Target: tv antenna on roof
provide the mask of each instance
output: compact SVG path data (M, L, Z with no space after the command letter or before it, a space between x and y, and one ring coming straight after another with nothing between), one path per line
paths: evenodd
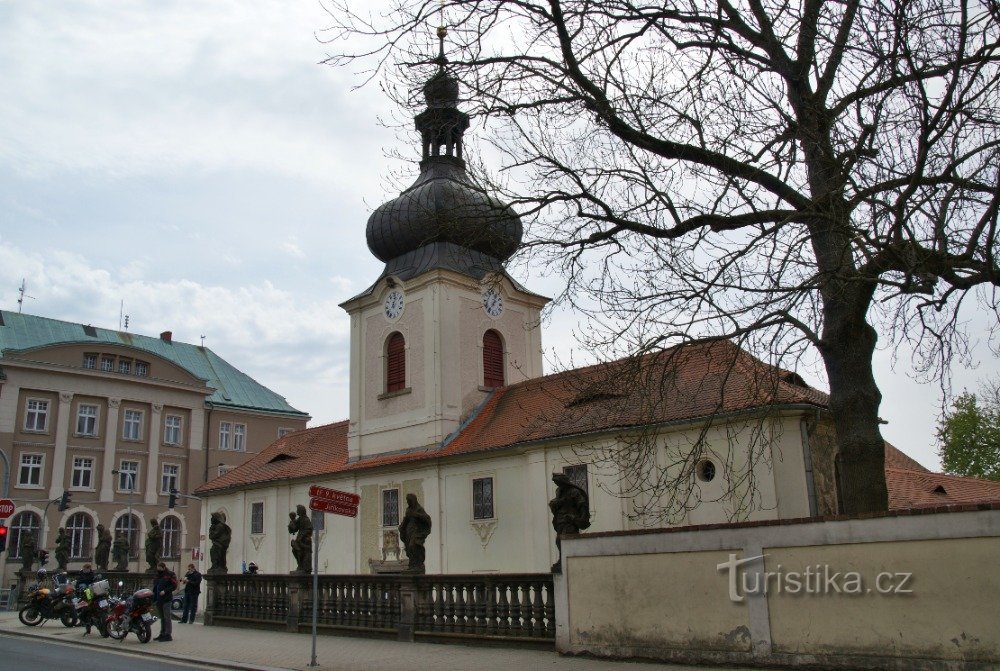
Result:
M25 278L22 278L22 282L19 288L19 297L17 301L18 305L18 313L21 313L24 299L29 298L34 299L35 297L30 296L26 294L26 282Z

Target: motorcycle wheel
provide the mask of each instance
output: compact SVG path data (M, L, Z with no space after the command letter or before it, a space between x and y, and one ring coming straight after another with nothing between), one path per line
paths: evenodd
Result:
M75 627L78 623L78 619L76 613L71 610L64 610L60 616L60 620L63 625L68 628Z
M119 619L108 622L105 627L109 637L116 640L121 641L127 636L128 630L126 623L124 622L124 618Z
M140 622L137 634L140 643L148 643L151 639L151 628L149 624L145 622Z
M38 626L44 619L36 606L30 604L23 607L19 612L18 616L20 621L27 626Z

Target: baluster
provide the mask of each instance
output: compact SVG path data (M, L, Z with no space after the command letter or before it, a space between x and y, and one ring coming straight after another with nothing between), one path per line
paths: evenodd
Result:
M439 584L435 584L431 585L433 604L433 613L431 623L431 629L438 631L443 630L443 621L444 613L442 600L444 597L444 593L443 585Z
M507 590L507 585L504 583L498 583L498 592L497 615L499 619L497 633L502 636L509 635L510 631L510 611Z
M531 633L533 637L544 637L544 632L543 613L544 615L542 596L542 582L536 582L533 587L532 610L531 608L532 622Z

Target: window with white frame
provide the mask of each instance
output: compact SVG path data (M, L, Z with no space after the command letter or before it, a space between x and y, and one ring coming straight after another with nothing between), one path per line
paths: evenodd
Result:
M250 534L264 534L264 502L254 502L251 504L250 527Z
M131 516L125 515L121 516L115 523L115 536L117 537L119 533L123 534L128 542L129 556L130 560L136 560L139 556L139 551L143 545L140 541L140 524L137 516L133 514Z
M472 482L473 486L473 518L478 520L494 518L494 514L493 477L484 477L482 478L474 478Z
M88 353L84 354L83 365L84 369L90 369L92 370L97 368L98 354Z
M27 399L24 426L24 431L39 432L43 432L47 430L47 423L49 408L49 401L41 399Z
M277 438L281 438L297 430L293 428L281 427L277 429Z
M36 513L29 511L22 511L15 516L10 525L10 536L8 544L9 550L9 559L22 558L21 549L22 540L28 536L32 536L37 548L38 531L40 527L40 518Z
M175 516L171 515L161 519L160 525L162 536L162 553L161 557L164 559L175 559L180 557L180 545L181 527L179 519Z
M101 370L105 372L113 372L115 360L114 357L106 356L101 357Z
M131 374L131 360L127 359L119 359L118 364L118 372L122 374Z
M128 409L124 411L123 432L123 438L127 440L142 440L142 424L143 414L140 410Z
M234 429L233 436L233 451L246 451L246 424L234 424L233 429Z
M382 527L395 527L399 525L399 488L387 489L382 491Z
M163 464L162 468L161 489L161 493L168 494L173 489L177 489L179 480L179 466L174 464Z
M42 474L43 455L39 454L21 454L18 484L23 487L40 487Z
M77 560L90 559L93 551L92 537L93 521L87 513L79 512L70 517L65 528L70 540L70 559Z
M139 466L139 461L124 460L120 462L118 472L118 492L133 492L137 490Z
M79 404L77 411L77 419L76 434L80 436L97 436L97 428L98 406L91 404Z
M149 364L145 362L139 361L135 361L135 375L141 377L147 377L149 369Z
M223 464L219 464L218 469L218 476L221 476L236 468L233 466Z
M231 449L230 445L231 437L231 422L220 422L219 429L219 443L218 450L227 450Z
M164 439L164 443L172 445L181 445L182 417L178 415L167 415L165 418Z
M93 489L93 477L94 459L90 457L74 457L71 482L71 488Z

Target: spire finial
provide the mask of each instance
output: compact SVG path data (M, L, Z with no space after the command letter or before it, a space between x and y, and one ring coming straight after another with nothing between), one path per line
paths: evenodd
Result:
M437 29L437 34L439 41L439 53L436 60L440 68L443 68L447 61L444 50L444 41L447 34L447 28L444 21L444 0L440 0L439 5L439 25Z

